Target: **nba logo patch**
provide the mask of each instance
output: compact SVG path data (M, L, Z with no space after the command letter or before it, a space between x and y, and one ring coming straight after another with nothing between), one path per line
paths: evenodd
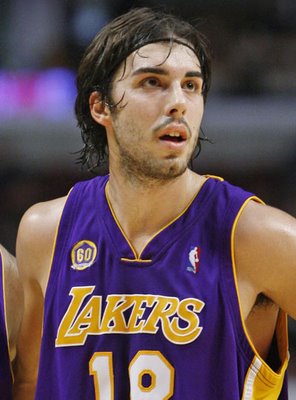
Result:
M79 270L80 271L90 267L94 262L96 258L97 254L97 248L95 244L91 241L87 240L82 240L73 246L71 253L71 259L72 263L71 268L75 270Z
M195 274L198 272L200 259L200 247L198 246L192 246L188 255L189 260L190 264L187 268L187 271L191 272Z

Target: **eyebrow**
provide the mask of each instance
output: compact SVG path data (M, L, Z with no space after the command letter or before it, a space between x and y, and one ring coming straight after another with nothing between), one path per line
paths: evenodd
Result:
M167 76L169 74L165 69L156 67L143 67L136 70L132 73L132 76L136 76L141 74L150 73ZM203 75L201 71L188 71L185 75L185 77L194 77L203 78Z

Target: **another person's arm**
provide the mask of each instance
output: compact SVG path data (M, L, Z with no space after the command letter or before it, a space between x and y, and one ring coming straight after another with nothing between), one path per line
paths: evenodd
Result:
M8 339L9 350L10 360L12 364L15 359L16 355L16 342L20 326L23 308L23 296L22 287L20 282L18 270L16 265L16 261L15 257L11 254L1 245L0 246L2 257L4 272L4 292L6 311L6 316Z

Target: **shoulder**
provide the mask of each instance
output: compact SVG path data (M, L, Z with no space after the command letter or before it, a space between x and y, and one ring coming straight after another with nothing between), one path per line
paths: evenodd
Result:
M54 228L60 217L62 213L67 197L67 196L36 204L29 208L22 217L20 225L20 229L25 229L30 225L30 231L33 235L36 230L42 232L43 230L48 231L48 228ZM45 226L45 222L50 225Z
M19 226L17 240L19 245L24 245L28 244L32 247L36 247L43 246L47 243L53 240L59 220L61 216L67 197L62 197L49 201L35 204L24 213ZM34 242L36 246L32 246Z
M255 233L260 234L263 230L266 234L265 228L269 230L267 231L271 233L278 232L295 235L296 221L294 217L283 211L273 207L254 201L250 201L245 208L243 212L238 225L241 233L247 238L250 236L247 233L251 228Z
M296 219L283 211L251 200L244 208L238 221L235 233L235 258L237 269L238 277L241 282L247 283L254 291L254 296L262 293L273 301L295 318L296 316L296 306L291 303L296 300L294 290L296 279Z
M21 221L21 225L25 225L27 223L32 224L37 228L40 224L42 227L41 221L47 220L47 222L53 221L54 222L59 219L66 201L67 195L63 197L48 201L35 204L28 209L23 216Z
M28 274L39 281L43 279L45 265L49 267L53 245L57 229L67 197L63 197L45 202L35 204L25 212L20 223L17 236L17 244L16 248L18 264L21 273L24 277Z
M243 210L237 224L236 233L236 237L237 243L241 249L246 251L250 255L254 252L258 255L267 255L277 256L276 251L278 251L278 255L282 255L287 249L291 250L295 246L296 236L296 219L285 212L273 207L253 201L250 201ZM263 250L264 254L260 254Z

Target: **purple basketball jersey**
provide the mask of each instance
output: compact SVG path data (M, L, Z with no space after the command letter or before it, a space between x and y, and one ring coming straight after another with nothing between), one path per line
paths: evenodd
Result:
M2 258L1 249L0 252L0 400L8 400L12 399L12 376L11 372L9 355L8 346L8 339L7 332L5 311L4 292L4 262Z
M252 198L251 194L218 179L208 178L199 192L183 213L157 233L142 250L141 254L137 254L117 221L106 195L107 177L98 177L74 186L67 199L57 234L51 271L45 298L44 325L36 400L165 400L222 400L255 399L258 392L274 396L280 393L285 374L287 351L286 316L282 313L276 330L284 365L278 373L274 372L256 353L246 334L240 313L232 255L231 239L237 216L244 205ZM284 392L282 399L288 398Z

